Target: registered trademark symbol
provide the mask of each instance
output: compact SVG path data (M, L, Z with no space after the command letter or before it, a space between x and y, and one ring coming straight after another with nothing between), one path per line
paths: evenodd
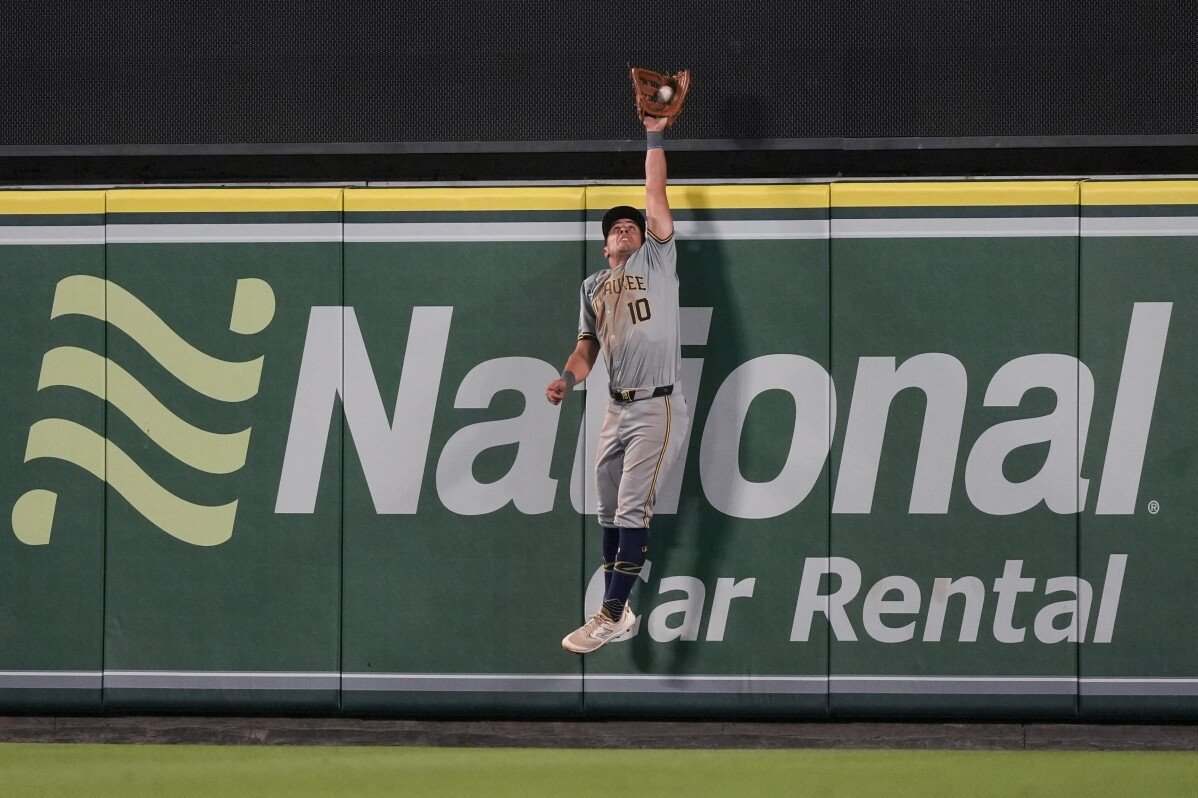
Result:
M1147 507L1149 513L1155 515L1161 510L1159 502L1155 500L1150 500Z

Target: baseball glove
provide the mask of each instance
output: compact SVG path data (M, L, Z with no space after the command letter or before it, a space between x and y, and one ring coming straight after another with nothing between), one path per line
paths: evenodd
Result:
M691 84L691 74L689 70L680 71L671 76L640 68L631 68L630 73L635 92L638 117L642 122L645 116L667 118L667 128L672 124L680 113ZM663 101L658 91L664 87L669 87L670 99Z

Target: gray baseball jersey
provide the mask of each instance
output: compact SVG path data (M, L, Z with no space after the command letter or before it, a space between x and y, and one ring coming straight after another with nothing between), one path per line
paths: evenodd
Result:
M679 285L674 237L662 242L649 233L643 246L621 267L604 270L588 277L582 284L579 337L598 340L608 365L610 387L617 390L652 389L677 383L681 362L679 327ZM677 458L689 427L689 411L680 391L672 395L641 398L631 402L609 401L597 445L596 476L598 520L603 527L649 527L658 485Z
M674 237L660 242L649 230L644 245L620 267L605 269L586 278L581 286L579 339L592 338L600 343L608 369L610 386L614 389L654 388L675 383L680 370L679 317L679 285Z

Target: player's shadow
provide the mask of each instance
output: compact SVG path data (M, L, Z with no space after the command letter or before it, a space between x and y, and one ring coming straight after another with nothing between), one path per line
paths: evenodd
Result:
M643 592L637 604L645 608L639 634L630 643L637 672L653 674L690 674L702 646L719 645L705 642L710 618L713 595L725 551L735 533L731 518L713 509L705 498L699 474L700 447L707 408L729 369L747 360L743 342L744 322L736 302L728 302L735 265L731 263L725 242L715 239L689 240L681 233L677 241L681 307L714 307L706 346L683 346L683 358L703 358L704 364L697 391L691 386L691 430L678 509L675 515L654 515L650 536L651 581L636 588ZM661 578L682 575L696 577L706 588L697 640L675 640L662 644L652 640L648 628L653 606L683 598L680 590L658 595ZM710 211L696 210L677 214L682 219L709 223L713 217ZM679 615L667 619L672 627L682 623Z

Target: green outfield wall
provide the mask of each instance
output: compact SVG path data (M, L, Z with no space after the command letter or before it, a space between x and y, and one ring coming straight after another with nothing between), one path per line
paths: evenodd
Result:
M692 412L689 441L658 497L649 560L633 598L637 635L579 659L558 643L598 603L602 582L591 470L607 392L603 364L558 408L543 397L576 340L579 282L603 266L598 219L610 205L644 203L638 187L140 189L0 192L0 278L5 288L0 494L9 530L0 536L0 712L264 712L502 716L887 717L1192 719L1198 716L1198 635L1187 618L1198 602L1198 422L1193 421L1198 332L1198 181L1052 181L672 186L682 290L682 391Z

